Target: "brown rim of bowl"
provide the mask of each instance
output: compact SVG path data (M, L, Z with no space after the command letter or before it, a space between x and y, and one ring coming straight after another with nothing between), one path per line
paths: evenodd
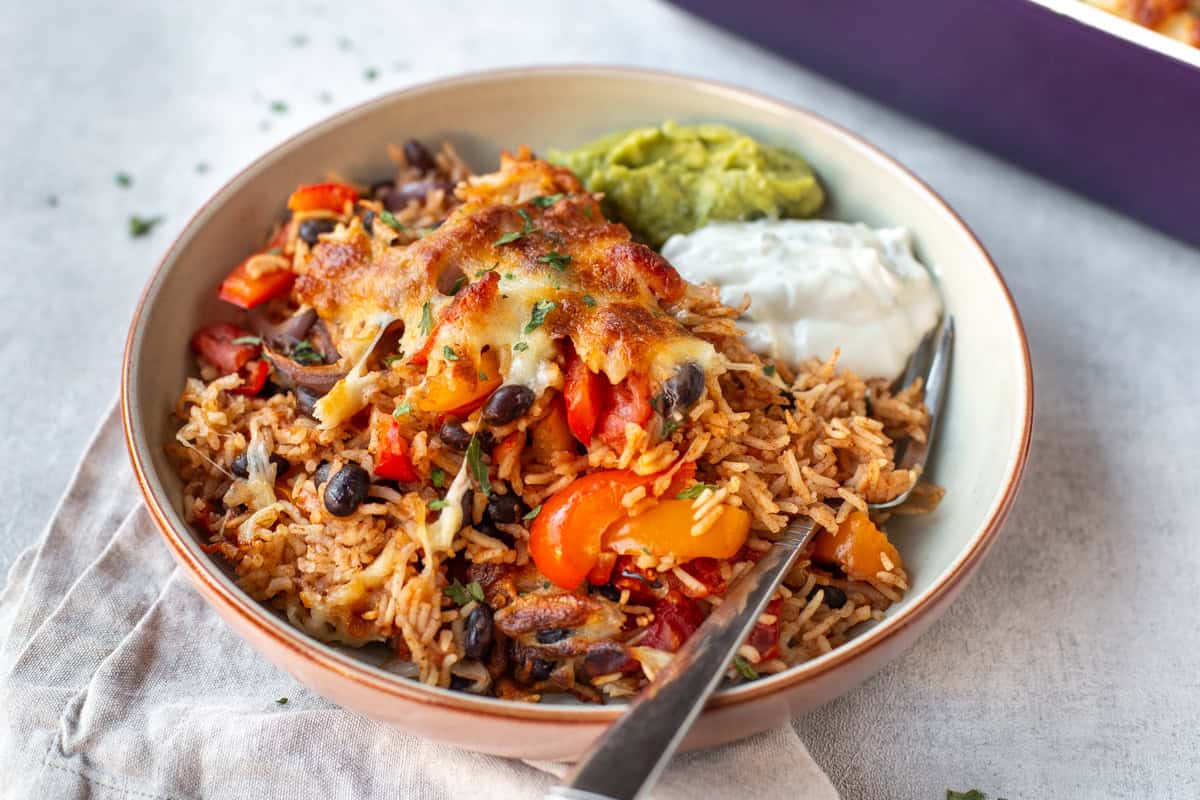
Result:
M182 239L217 196L253 168L296 141L375 105L387 104L399 96L424 93L460 85L505 79L553 75L609 77L663 83L676 83L753 106L805 117L809 122L845 138L865 156L925 194L965 234L992 271L1008 305L1019 340L1024 367L1024 420L1019 443L1001 496L978 533L940 579L884 623L824 655L767 678L721 692L709 700L708 709L741 704L774 693L826 673L883 644L914 623L972 572L996 537L1011 508L1025 468L1031 441L1034 399L1031 360L1024 328L1011 294L998 269L972 231L935 191L886 153L854 133L802 107L728 83L645 68L579 65L522 67L468 73L407 87L350 107L311 126L280 143L234 175L197 210L157 264L139 298L127 336L122 359L120 404L123 430L138 484L153 518L178 559L189 567L192 576L230 611L237 613L278 645L362 685L406 700L491 716L557 723L600 724L610 722L621 713L621 706L541 706L474 696L429 686L387 674L342 655L324 651L325 646L297 630L288 631L282 623L271 624L272 612L236 588L231 589L212 575L213 561L201 559L187 546L153 492L135 440L130 398L131 352L148 297Z

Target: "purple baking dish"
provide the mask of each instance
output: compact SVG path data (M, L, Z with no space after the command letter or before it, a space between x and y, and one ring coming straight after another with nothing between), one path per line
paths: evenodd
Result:
M854 0L670 0L678 6L794 60L1194 244L1200 244L1200 51L1105 13L1078 0Z

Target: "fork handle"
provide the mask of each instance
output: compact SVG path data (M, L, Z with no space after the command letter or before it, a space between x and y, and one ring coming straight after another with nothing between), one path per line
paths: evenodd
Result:
M562 800L633 800L656 781L722 677L734 655L745 640L800 551L811 538L815 525L810 518L797 518L750 571L735 582L726 596L650 685L643 690L626 711L595 744L582 762L567 776L565 785L552 788L547 797Z

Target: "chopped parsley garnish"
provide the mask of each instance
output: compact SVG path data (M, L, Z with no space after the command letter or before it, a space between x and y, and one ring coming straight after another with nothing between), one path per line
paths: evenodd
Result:
M959 792L948 789L946 795L947 800L986 800L985 795L977 789L973 789L963 792Z
M410 402L405 401L396 406L393 412L393 416L397 418L404 415L410 414L412 410L412 406Z
M518 342L513 345L512 348L514 351L521 352L528 350L528 344L525 342Z
M548 314L556 308L557 304L553 301L543 299L536 301L532 309L530 321L524 328L524 333L528 334L543 325Z
M542 505L539 504L521 518L525 521L530 521L536 518L542 509Z
M432 318L431 305L428 300L423 304L422 313L419 329L423 336L429 336L432 330L433 325Z
M273 701L279 705L286 705L290 700L286 697L281 697Z
M466 458L470 472L475 479L485 497L490 496L491 489L487 465L482 461L482 448L477 434L471 439L466 452Z
M476 273L476 277L479 278L485 277L488 273L493 272L496 270L500 262L497 259L491 266L486 269L477 271Z
M540 208L547 208L567 196L561 192L556 194L548 195L542 195L535 197L530 200L530 203Z
M757 679L759 675L752 665L739 655L734 657L733 662L734 667L744 680L753 680Z
M451 361L459 361L459 355L448 345L443 347L443 355L446 360Z
M594 307L597 305L597 301L590 295L583 295L581 299L584 304L590 307Z
M403 359L403 353L396 353L387 355L383 358L383 362L385 366L390 366L397 361Z
M249 335L235 338L231 342L231 344L238 345L257 345L261 344L261 339L257 336Z
M364 78L368 81L374 81L378 77L379 73L377 69L372 67L365 70L364 73Z
M524 222L523 233L528 234L533 232L536 230L532 224L532 220L528 212L524 209L517 209L517 212Z
M485 372L481 371L478 374L478 380L485 382L489 380L489 376Z
M427 503L430 510L440 510L445 508L448 506L448 502L444 499L440 498Z
M457 578L453 583L443 591L444 593L460 606L465 606L473 600L483 603L485 601L485 597L482 587L478 581L473 581L464 586Z
M493 246L502 246L511 243L520 239L527 235L537 232L537 228L533 226L531 218L528 212L523 209L518 209L517 212L525 222L521 231L509 232L502 235L493 243ZM512 277L510 273L504 277Z
M518 240L524 236L523 232L519 231L514 231L503 234L493 242L493 246L502 246Z
M467 277L464 275L457 278L450 290L450 295L456 295L463 287L467 282Z
M680 422L672 416L664 417L662 428L662 434L664 438L669 437L680 427Z
M571 256L566 254L561 253L556 250L552 250L548 254L538 257L537 262L548 264L555 269L561 272L565 270L567 266L571 261Z
M134 215L129 218L128 226L130 235L135 238L140 238L150 233L155 226L162 222L162 216L148 217L142 217Z
M510 272L506 272L502 277L507 280L513 280L516 278L515 277L514 273Z
M197 174L204 174L208 172L209 168L209 164L206 162L198 162L195 166L195 170Z
M288 109L287 103L281 100L276 100L271 102L270 107L271 110L276 113L286 113Z
M696 499L707 489L717 490L718 486L714 484L703 483L701 482L688 487L677 494L677 499Z
M763 366L762 370L763 374L769 378L773 378L776 373L776 368L773 364L769 364Z
M432 485L436 488L442 488L445 483L445 479L446 475L443 469L435 467L431 472L430 477Z
M270 249L265 254L275 256L279 256L283 254L282 248L278 247L274 247Z
M399 232L407 231L408 227L405 224L400 222L391 211L384 209L379 212L378 218L390 227Z
M292 347L291 356L292 360L303 365L315 365L324 364L325 360L323 354L316 350L309 341L306 339L300 341Z
M114 180L117 185L122 188L128 188L132 185L133 181L132 177L127 172L119 172L114 176Z
M593 219L593 211L592 206L588 205L584 207L584 212L586 216L589 220Z

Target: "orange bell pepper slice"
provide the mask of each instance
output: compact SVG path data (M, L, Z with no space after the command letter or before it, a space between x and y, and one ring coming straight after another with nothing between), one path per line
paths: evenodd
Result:
M481 354L478 364L468 362L465 355L459 357L462 361L447 361L443 370L435 375L427 376L416 404L421 411L443 412L458 416L465 416L484 401L502 382L497 353L491 349Z
M888 539L885 533L874 524L866 513L855 511L849 515L834 534L824 529L820 530L815 538L812 556L815 561L839 567L851 580L866 580L875 578L876 574L885 569L880 553L885 554L895 566L902 566L902 561L898 552Z
M704 557L727 560L738 552L747 539L751 521L751 515L740 507L727 506L711 527L699 536L691 536L693 502L689 500L664 499L637 516L628 518L606 531L602 539L602 547L620 554L648 554L661 558L672 554L680 561Z

